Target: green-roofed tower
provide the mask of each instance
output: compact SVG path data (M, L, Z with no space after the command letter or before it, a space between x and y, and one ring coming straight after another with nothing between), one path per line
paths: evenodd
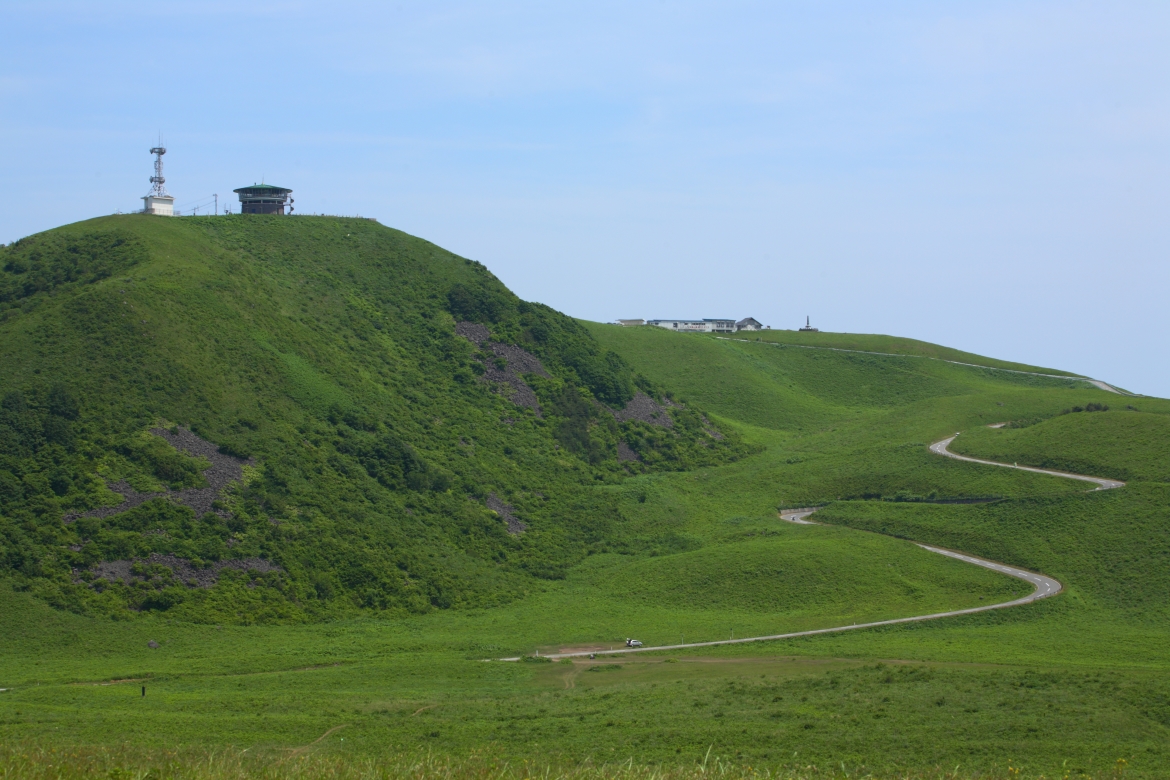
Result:
M291 205L294 201L289 196L293 190L266 184L256 184L240 188L234 190L239 196L242 214L285 214L286 202L290 215L293 209Z

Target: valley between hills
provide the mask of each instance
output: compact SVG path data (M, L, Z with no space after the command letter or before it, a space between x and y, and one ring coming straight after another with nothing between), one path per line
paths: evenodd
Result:
M583 322L515 296L482 265L368 220L317 217L162 218L129 214L68 225L0 248L0 666L0 766L7 777L699 776L848 777L1163 777L1170 765L1170 436L1170 400L1128 395L1055 369L1013 364L898 337L766 330L737 340ZM1016 577L931 551L942 549L1007 566ZM606 656L631 636L645 643L641 652ZM814 524L787 522L795 509L815 507ZM1053 472L1106 480L1107 489ZM1038 599L1025 573L1044 575Z

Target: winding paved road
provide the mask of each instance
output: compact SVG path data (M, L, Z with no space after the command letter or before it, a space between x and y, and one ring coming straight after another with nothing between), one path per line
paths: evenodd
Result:
M1028 582L1034 586L1033 592L1023 597L1000 603L924 615L782 634L703 642L606 650L582 651L548 654L544 657L555 659L601 655L619 655L655 651L688 649L787 639L932 620L1018 606L1056 595L1063 589L1061 583L1053 578L1037 573L935 546L917 543L922 549L982 567ZM1125 483L1120 481L967 457L950 451L948 447L958 434L930 445L930 452L958 460L1040 473L1095 483L1097 490L1123 487ZM805 508L783 511L780 516L784 520L799 524L816 524L806 518L817 509ZM503 661L519 661L520 657L497 659Z
M1010 468L1089 482L1097 484L1096 490L1118 488L1124 486L1126 482L1039 468L998 462L970 457L951 452L948 447L959 434L957 434L930 445L931 452L958 460L988 465Z

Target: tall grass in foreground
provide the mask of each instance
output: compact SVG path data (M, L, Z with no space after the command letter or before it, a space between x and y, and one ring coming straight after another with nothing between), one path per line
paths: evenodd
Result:
M100 778L115 780L294 780L304 778L339 780L423 779L480 780L686 780L713 777L730 779L763 778L782 780L892 779L903 780L991 780L999 778L1046 778L1024 772L1008 763L993 772L966 772L959 768L870 773L866 767L798 765L770 768L736 764L708 752L701 762L664 767L636 764L632 758L624 762L595 764L588 761L572 766L555 766L532 761L511 762L475 755L462 759L426 753L400 753L377 759L348 758L296 752L266 755L233 750L203 751L198 750L144 751L128 747L82 747L52 748L16 745L0 747L0 780ZM1109 769L1088 775L1076 773L1076 778L1114 778L1126 775L1126 760L1120 759ZM1048 776L1072 780L1069 772Z

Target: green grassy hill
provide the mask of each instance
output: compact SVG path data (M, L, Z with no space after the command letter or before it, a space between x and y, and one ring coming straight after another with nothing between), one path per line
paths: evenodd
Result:
M30 777L42 746L125 746L101 768L215 777L213 752L237 745L218 765L316 754L308 770L282 763L281 775L363 773L379 756L452 758L466 775L595 771L769 772L778 777L1162 777L1169 763L1170 531L1161 427L1170 401L1124 399L1081 382L994 370L1021 367L903 339L775 332L747 341L577 322L513 296L481 266L362 219L122 217L91 221L27 239L0 254L0 360L14 369L0 377L0 562L0 732L2 772ZM1065 584L1061 596L1026 606L924 623L771 642L569 663L484 663L485 658L617 645L632 635L652 645L781 633L995 603L1027 592L1021 582L923 550L912 542L938 544L1047 573ZM1084 482L940 458L928 445L959 430L955 449L986 457L1079 469L1130 480L1124 489L1092 492ZM218 467L242 476L205 514L173 500L217 482ZM141 493L171 489L127 512L74 518L116 504L119 479ZM167 583L174 560L220 577L211 588ZM92 574L112 560L138 561L134 583L118 586ZM811 527L780 521L780 507L822 505ZM214 446L191 455L173 449L188 427ZM808 344L900 353L887 356L776 345ZM83 776L84 750L61 764Z
M0 515L0 566L54 605L103 615L150 608L210 622L302 620L359 608L416 612L438 607L505 603L536 580L556 578L596 547L629 543L579 496L581 488L641 473L728 461L746 452L733 430L720 435L696 411L662 408L660 421L614 418L637 395L665 400L662 391L598 345L579 324L541 305L521 302L480 265L365 219L177 219L125 216L92 220L21 240L0 252ZM148 431L156 425L188 427L229 455L255 459L212 512L200 513L159 497L116 516L67 519L122 502L106 485L124 481L141 493L202 487L207 463L184 455ZM172 585L147 570L131 585L90 579L102 561L143 559L153 555L179 556L197 569L228 561L265 560L278 569L256 576L228 569L211 589ZM490 328L491 340L456 335L459 321ZM527 530L513 535L496 511L508 513Z

